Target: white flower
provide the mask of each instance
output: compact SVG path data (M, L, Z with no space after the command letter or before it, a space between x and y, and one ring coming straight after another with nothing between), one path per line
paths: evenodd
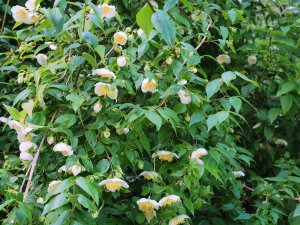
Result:
M179 158L179 156L175 153L169 151L161 150L163 151L158 151L158 152L153 154L152 157L153 158L158 157L159 159L159 160L163 161L172 162L174 158Z
M81 165L76 164L74 165L73 165L67 168L67 166L65 165L59 168L58 172L60 173L63 172L67 172L69 174L73 174L73 176L77 176L78 174L82 172L82 168Z
M36 0L29 0L25 3L25 7L26 6L28 10L33 11L39 7L39 5L36 6L35 3L36 5Z
M103 83L104 82L99 82L95 84L94 92L99 96L107 96L112 99L117 99L118 93L118 92L117 88L113 88L112 89L111 84Z
M26 23L29 24L34 23L38 16L37 14L33 12L29 12L28 15Z
M99 69L93 70L92 75L97 75L101 77L101 78L105 78L114 79L116 78L115 74L111 71L105 68L103 68Z
M64 143L60 142L61 143L56 144L53 149L53 151L57 152L61 152L64 156L68 156L73 155L73 151L71 147L71 146L68 145Z
M159 177L159 174L157 172L151 171L144 171L138 176L142 176L147 180L151 180L155 179Z
M236 178L244 177L245 175L245 173L241 171L234 171L232 172Z
M119 191L122 187L125 188L129 188L129 186L126 182L121 179L117 178L110 178L112 179L107 179L100 182L99 185L101 186L105 185L108 190L112 192Z
M223 63L227 64L231 63L231 60L229 56L224 54L221 55L220 54L217 58L217 62L220 64L224 64Z
M190 104L191 102L191 96L185 91L181 89L181 91L180 89L177 93L180 99L180 102L183 104Z
M180 197L176 195L168 195L170 196L163 197L159 202L160 207L165 206L169 206L173 203L177 202L181 202Z
M55 142L55 138L52 136L48 136L47 139L48 144L50 145L54 143Z
M123 32L116 32L114 35L114 43L121 45L125 45L127 41L127 35Z
M104 18L109 18L107 19L115 17L116 13L116 11L115 6L110 5L106 4L101 5L97 6L99 7L101 13L101 17Z
M93 109L95 113L99 113L100 112L102 108L102 104L100 102L96 102L93 107Z
M44 204L44 199L41 197L40 196L37 200L37 203L42 204Z
M4 117L0 117L0 122L6 123L7 124L9 120L8 118Z
M49 45L49 48L54 51L55 50L57 49L57 45L53 42L45 42L45 44Z
M21 160L32 161L33 159L33 158L32 154L31 154L27 152L21 152L20 154L20 158Z
M286 8L282 11L283 14L288 15L297 14L299 11L296 7L290 6Z
M208 154L207 150L203 148L198 148L198 149L192 152L191 159L196 161L201 165L205 164L204 163L200 158L201 157Z
M24 23L28 23L29 15L28 17L28 12L25 8L18 5L11 7L11 9L12 15L15 21L18 22Z
M150 82L149 79L150 78L145 78L142 83L141 88L142 92L145 93L149 92L154 93L157 91L157 83L153 78Z
M60 180L55 180L51 182L50 182L48 186L48 192L55 190L62 181Z
M169 221L169 225L175 225L182 224L189 218L188 216L183 214L184 215L180 215L173 218Z
M127 127L123 128L124 135L125 134L126 134L130 131L128 127Z
M37 145L36 144L32 142L26 141L27 142L22 142L19 147L19 150L22 152L27 152L31 149L37 150L35 149L37 149Z
M150 0L151 5L156 9L158 8L158 3L154 0Z
M58 169L58 173L65 172L67 171L67 167L68 166L64 165L62 166Z
M43 54L39 54L35 56L37 57L36 58L38 62L40 65L44 65L47 64L48 57L46 56L48 55Z
M32 117L32 113L34 106L34 101L31 99L27 102L22 103L21 107L22 107L25 112L27 113L30 118Z
M262 125L261 123L256 123L253 127L253 129L256 129Z
M156 215L155 209L157 209L159 208L159 204L154 200L143 198L142 198L136 202L139 208L139 210L143 212L148 222Z
M119 67L123 67L126 66L127 62L125 56L121 56L117 58L117 63Z
M286 146L284 147L288 146L288 142L286 140L282 139L278 138L280 139L275 140L274 143L279 146Z
M144 32L141 28L137 30L137 33L140 38L144 33Z
M187 84L187 80L183 79L177 82L179 83L176 84L181 85L182 85L182 86L186 84Z
M256 64L257 60L256 56L249 56L247 59L249 65L251 65Z

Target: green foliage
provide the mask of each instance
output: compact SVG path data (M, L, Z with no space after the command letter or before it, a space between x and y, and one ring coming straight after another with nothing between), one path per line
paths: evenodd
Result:
M0 0L1 22L3 26L0 36L0 99L1 127L0 212L2 224L91 224L180 224L169 222L180 215L186 215L184 224L230 224L234 225L289 224L296 225L300 223L299 111L300 103L299 1L225 1L203 0L131 1L36 1L35 17L18 18L11 8L17 4L23 7L26 1L10 1L9 5ZM163 203L164 197L172 195L174 203Z

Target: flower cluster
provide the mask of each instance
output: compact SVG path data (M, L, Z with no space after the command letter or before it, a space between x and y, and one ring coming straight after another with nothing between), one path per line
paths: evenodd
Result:
M36 19L38 15L37 16L36 10L38 9L39 5L36 5L36 0L28 0L25 4L26 8L18 5L12 7L11 9L12 15L16 22L24 23L29 24L33 23Z

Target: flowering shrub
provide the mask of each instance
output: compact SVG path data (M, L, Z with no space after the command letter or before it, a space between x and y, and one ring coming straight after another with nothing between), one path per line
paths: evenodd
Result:
M0 208L2 224L170 224L300 224L300 212L299 123L299 13L297 1L198 1L194 0L138 1L53 1L30 0L24 1L0 2L3 14L0 42L1 132Z

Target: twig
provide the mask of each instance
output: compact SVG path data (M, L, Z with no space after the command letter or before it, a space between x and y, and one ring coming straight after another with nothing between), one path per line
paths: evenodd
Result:
M7 0L7 2L4 15L2 24L0 32L0 34L1 36L4 29L4 26L6 21L7 11L8 11L8 7L10 0Z
M155 12L153 5L151 4L150 0L146 0L147 3L153 12Z
M1 68L6 62L20 47L23 42L28 38L31 33L43 20L45 16L43 16L38 23L34 26L32 28L26 35L23 40L22 39L16 49L9 54L4 60L1 64L0 67Z
M45 141L46 137L48 133L48 130L46 130L41 142L37 151L32 161L32 165L30 170L27 170L31 172L29 172L29 176L25 191L24 193L23 202L26 202L28 195L28 193L30 188L33 175L35 168L36 167L40 152L43 145ZM50 122L53 123L56 116L59 110L58 108L54 113L52 117Z
M246 185L245 181L243 185L245 189L252 191L253 191L255 190Z

